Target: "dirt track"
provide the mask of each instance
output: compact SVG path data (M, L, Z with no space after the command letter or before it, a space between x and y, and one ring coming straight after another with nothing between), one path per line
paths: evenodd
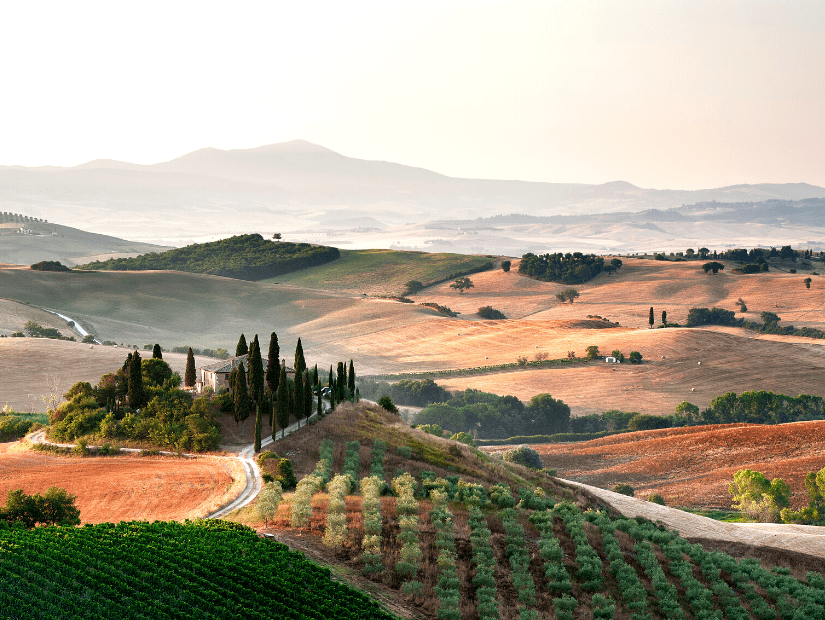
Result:
M585 489L622 514L632 518L638 516L663 523L670 529L676 529L682 537L691 539L698 538L757 546L772 547L825 558L825 528L813 526L771 524L736 524L722 522L642 500L577 482L564 480L562 481Z

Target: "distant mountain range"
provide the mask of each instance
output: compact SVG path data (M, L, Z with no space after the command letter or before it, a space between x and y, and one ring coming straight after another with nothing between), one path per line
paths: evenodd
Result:
M812 198L825 198L825 189L803 183L742 185L703 190L664 190L640 188L621 180L597 185L452 178L427 170L394 163L354 159L305 141L295 141L241 150L202 149L164 163L141 165L110 160L96 160L72 168L0 166L0 209L127 239L177 246L246 232L279 232L310 241L330 230L338 237L352 229L382 231L386 242L408 245L410 231L435 220L461 220L516 214L538 217L641 212L712 202L752 204L767 200L797 201ZM416 233L413 246L428 243Z

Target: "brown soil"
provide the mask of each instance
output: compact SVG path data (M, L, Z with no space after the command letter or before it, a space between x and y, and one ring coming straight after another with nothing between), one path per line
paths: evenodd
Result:
M750 469L762 472L770 479L778 477L786 481L792 489L792 505L797 508L808 504L803 480L807 473L825 468L825 420L777 425L718 425L647 431L617 435L582 443L533 445L548 467L557 468L560 477L608 489L621 482L631 484L638 497L645 498L654 493L661 494L668 505L726 509L730 508L729 484L738 469ZM506 448L500 447L489 451L499 451Z
M76 502L83 523L117 522L123 520L178 520L203 516L211 509L217 508L233 481L234 469L231 462L212 458L138 457L128 456L106 457L79 457L57 456L31 451L21 451L18 444L0 444L0 497L4 498L9 490L19 488L30 494L43 492L51 486L58 486L77 496Z

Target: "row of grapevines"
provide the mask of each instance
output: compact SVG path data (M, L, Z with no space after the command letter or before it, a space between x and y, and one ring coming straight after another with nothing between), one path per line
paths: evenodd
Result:
M460 620L461 616L459 609L460 594L459 589L459 580L457 575L455 542L453 516L447 506L447 495L444 491L434 490L430 493L433 505L430 515L435 531L435 543L438 550L437 563L439 567L439 578L435 591L439 599L440 605L436 617L443 620Z
M554 598L554 605L556 612L556 617L562 620L572 620L574 611L577 606L577 600L569 594L572 587L572 583L563 562L564 553L558 541L553 532L553 523L554 517L551 509L539 512L535 512L530 516L530 520L540 532L539 548L541 556L545 561L544 567L548 590L554 594L562 594L562 596Z
M471 504L469 519L470 533L470 538L473 554L473 563L475 567L475 576L472 584L476 586L477 609L480 620L499 620L500 616L496 596L495 568L496 562L491 543L491 534L483 514L477 506ZM474 494L468 494L471 499L478 499Z
M537 620L538 616L535 611L528 610L523 606L534 606L536 602L535 584L529 569L531 559L526 542L524 529L517 519L518 513L512 508L506 508L500 514L505 531L505 556L509 558L511 569L511 580L514 588L518 594L517 600L519 604L520 620Z
M345 458L342 473L350 478L350 491L355 488L360 468L360 452L361 446L359 441L351 441L346 444Z
M381 440L374 440L370 455L370 475L378 478L379 480L384 481L384 456L386 449L386 443Z
M582 589L586 591L595 591L601 589L604 584L604 578L602 572L602 563L601 559L589 543L584 527L584 518L580 510L574 505L568 502L564 502L555 506L553 510L554 514L560 517L576 546L576 561L578 565L577 577L581 582Z
M320 445L320 457L313 473L306 476L297 484L291 507L291 528L304 528L309 522L312 512L311 501L313 496L322 490L329 481L331 474L334 450L334 443L329 439L324 439Z
M414 478L407 472L393 479L392 484L397 497L396 504L396 510L399 522L399 533L397 538L402 544L399 560L395 569L398 574L407 579L402 590L408 594L421 592L422 584L414 579L417 573L422 554L419 542L419 503L414 495L416 483Z
M350 487L350 477L345 474L339 474L332 479L327 486L329 496L327 512L327 518L324 539L324 544L337 549L342 549L347 539L346 510L345 499Z
M360 485L362 496L362 508L364 535L362 542L362 559L365 564L364 572L368 574L378 573L384 569L381 551L382 529L383 521L382 517L380 496L384 484L383 479L374 475L361 479Z

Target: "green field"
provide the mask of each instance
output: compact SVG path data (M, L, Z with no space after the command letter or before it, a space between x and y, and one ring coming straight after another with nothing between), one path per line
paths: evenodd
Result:
M336 291L386 295L397 295L403 292L407 281L416 280L428 285L460 274L479 269L492 260L488 257L445 253L406 252L382 249L369 250L341 250L341 259L328 264L306 269L268 280L292 285Z

